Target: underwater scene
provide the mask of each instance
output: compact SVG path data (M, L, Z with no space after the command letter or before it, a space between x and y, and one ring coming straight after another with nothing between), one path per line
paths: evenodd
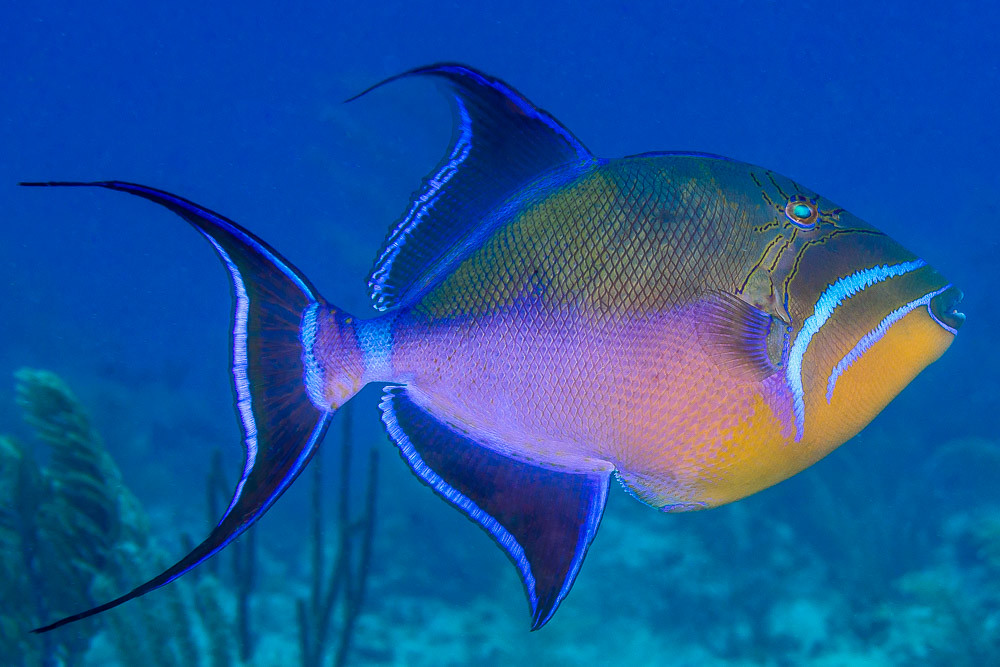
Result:
M0 665L774 665L1000 665L1000 305L995 292L1000 261L999 7L994 3L573 2L171 3L13 3L0 8L0 202ZM692 212L684 239L731 233L725 244L677 245L657 261L642 243L610 244L582 261L572 241L603 233L575 226L574 211L654 201L644 168L686 183L676 196ZM550 315L573 300L574 273L608 265L629 291L586 292L605 327L591 335ZM678 320L693 288L711 283L734 254L760 252L739 293L697 302L706 309ZM490 234L525 252L466 278ZM656 468L661 452L728 436L734 443L709 461L696 446L677 455L687 468ZM608 450L569 452L536 436L553 431L608 441ZM665 368L631 361L634 350L667 338L675 345ZM477 373L520 343L525 356L507 376ZM504 301L494 275L522 276L525 290ZM530 246L555 225L532 212L560 214L552 247ZM759 224L728 211L771 210L777 223ZM637 290L645 319L620 316ZM732 386L766 387L755 404ZM53 183L100 183L101 187L19 187ZM706 178L727 196L701 197ZM620 362L610 394L599 383ZM463 358L468 331L484 332Z

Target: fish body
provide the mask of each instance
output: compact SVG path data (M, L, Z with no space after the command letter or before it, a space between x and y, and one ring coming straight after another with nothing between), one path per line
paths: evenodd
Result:
M380 407L386 430L417 477L488 532L518 568L530 603L533 630L545 625L569 591L600 523L611 477L641 501L668 512L715 507L766 488L814 463L862 429L918 372L945 352L965 317L955 309L961 293L925 262L885 235L814 192L764 168L701 153L653 153L612 160L596 158L560 124L504 83L460 65L438 65L400 75L437 79L450 91L456 120L452 147L385 241L368 283L378 316L361 320L326 302L302 274L268 245L232 221L175 195L122 181L91 184L143 196L180 214L210 241L231 276L234 297L233 376L246 453L245 468L226 514L206 541L162 574L116 600L40 629L44 631L105 610L166 584L211 556L259 518L305 467L333 413L369 382L388 386Z
M724 504L769 486L810 465L856 433L924 366L942 353L954 336L922 311L890 331L903 339L913 360L906 364L872 350L836 382L835 401L825 395L835 367L865 332L876 327L888 305L922 297L948 284L926 265L904 286L883 293L884 309L850 314L853 332L837 331L834 351L800 369L805 420L796 426L794 384L787 373L788 355L816 299L806 271L793 276L793 267L829 261L827 244L846 255L843 270L877 264L876 256L892 252L897 264L918 260L885 236L814 193L774 173L739 162L697 155L660 154L571 165L519 190L487 217L483 242L452 261L455 268L411 307L362 326L388 327L388 354L373 381L403 383L416 403L441 420L514 458L565 471L613 469L629 491L653 506L676 511ZM739 322L718 320L744 315L741 308L756 303L772 311L755 337L732 339ZM785 204L795 196L814 203L818 217L813 229L803 230L785 216ZM746 299L737 304L722 294ZM824 353L817 344L810 356Z

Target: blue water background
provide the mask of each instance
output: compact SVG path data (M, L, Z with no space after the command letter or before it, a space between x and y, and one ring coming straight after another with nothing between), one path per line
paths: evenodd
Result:
M209 246L177 217L135 197L101 191L21 189L18 180L122 179L174 191L243 223L294 262L330 301L361 315L368 309L364 281L382 237L445 150L451 130L448 107L431 85L407 81L345 106L341 101L390 74L437 61L462 61L504 79L559 119L597 155L611 157L653 150L705 150L769 167L822 193L916 251L964 290L968 321L948 353L914 381L863 435L799 477L746 501L735 511L790 527L792 543L807 543L828 577L810 582L809 596L820 599L824 585L858 607L863 575L842 569L843 551L815 526L833 515L814 511L813 486L828 483L847 523L860 514L882 516L886 524L930 520L937 535L948 517L997 505L998 470L988 457L927 466L948 443L975 438L1000 449L1000 356L997 351L1000 188L998 113L1000 106L1000 6L995 3L727 3L595 2L429 3L216 4L184 1L156 4L127 2L7 4L0 12L0 267L0 432L27 434L14 407L12 372L23 365L55 370L76 389L172 554L182 555L179 534L207 532L202 488L212 449L223 447L234 478L241 455L228 378L229 286ZM380 431L371 390L356 411L356 438L384 451L379 501L385 528L377 537L375 574L382 577L369 623L390 623L386 610L402 599L426 602L427 616L452 619L428 646L428 656L466 640L469 600L479 600L502 620L479 644L501 639L517 655L555 655L585 661L599 649L657 643L672 625L698 623L707 635L731 633L744 593L703 608L657 583L655 554L642 560L648 532L697 531L703 541L724 545L733 539L731 512L661 517L614 491L607 518L617 528L599 536L591 553L606 552L601 563L585 563L578 584L549 628L531 635L516 573L484 535L411 478ZM300 482L258 526L272 560L286 564L289 579L304 578L305 492ZM719 548L701 586L716 587L719 571L755 568ZM780 600L796 594L786 574L767 575L758 580ZM752 660L793 649L763 645L728 658ZM628 551L637 544L637 567L617 567L608 554ZM289 618L259 621L260 633L295 624ZM917 568L932 556L912 553Z

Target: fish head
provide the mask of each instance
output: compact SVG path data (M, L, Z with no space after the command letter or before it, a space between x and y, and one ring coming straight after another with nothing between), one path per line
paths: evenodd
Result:
M951 343L966 317L957 309L963 293L932 266L886 234L829 201L791 182L774 180L784 197L771 194L781 227L779 234L781 252L775 259L770 277L777 315L785 324L786 335L782 369L786 386L792 398L796 440L812 443L820 456L855 435L897 395L921 370L941 356Z

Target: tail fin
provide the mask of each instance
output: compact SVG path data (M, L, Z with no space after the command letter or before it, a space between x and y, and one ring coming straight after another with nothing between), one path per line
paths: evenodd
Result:
M117 599L34 630L37 634L103 612L169 583L217 553L262 516L302 471L323 437L332 414L330 404L318 401L322 388L316 386L316 361L312 349L318 311L335 320L346 317L328 307L303 275L264 242L230 220L175 195L136 184L112 181L88 183L67 182L21 183L30 186L95 186L130 193L158 203L185 219L207 238L230 273L234 295L232 353L235 402L244 437L245 465L228 509L210 535L185 557L159 575ZM356 391L360 383L354 382L351 388Z

